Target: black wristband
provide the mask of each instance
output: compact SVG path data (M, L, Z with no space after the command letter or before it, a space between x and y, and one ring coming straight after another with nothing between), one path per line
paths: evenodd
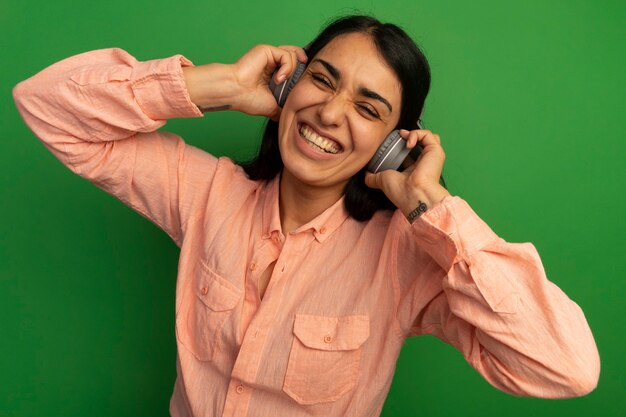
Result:
M408 221L411 223L425 212L426 212L428 208L426 204L420 200L419 199L419 203L417 207L406 216Z

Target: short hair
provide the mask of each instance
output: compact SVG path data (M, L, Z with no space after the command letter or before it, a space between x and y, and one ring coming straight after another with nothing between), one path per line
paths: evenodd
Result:
M321 49L338 36L353 33L363 33L369 35L383 58L399 79L401 86L401 108L399 120L396 129L412 130L416 128L430 87L430 69L427 59L419 48L406 32L394 24L384 23L370 16L352 15L336 19L326 26L311 43L304 48L309 58L313 58ZM344 204L349 215L359 221L369 220L377 210L395 210L394 206L381 190L369 188L364 182L365 167L349 179L344 191ZM257 155L251 160L241 164L250 179L257 180L269 180L275 178L282 170L284 166L280 154L278 143L278 123L268 119Z

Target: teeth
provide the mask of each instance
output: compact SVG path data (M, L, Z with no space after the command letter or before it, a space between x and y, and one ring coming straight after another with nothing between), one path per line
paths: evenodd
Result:
M300 132L305 139L320 148L324 151L328 153L336 154L339 150L337 146L334 142L324 138L318 135L306 126L302 125L300 129Z

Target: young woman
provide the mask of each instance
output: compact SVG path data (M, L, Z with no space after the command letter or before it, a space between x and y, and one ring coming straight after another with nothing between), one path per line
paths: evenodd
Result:
M181 55L141 63L120 48L93 51L62 60L15 87L14 95L19 111L32 130L64 164L162 227L181 248L176 297L177 379L169 408L172 416L379 416L404 342L409 336L432 334L458 348L469 363L495 387L516 395L560 398L587 394L597 383L600 362L594 341L581 309L545 277L539 257L531 244L510 244L499 238L460 197L452 197L439 182L444 156L438 134L416 128L431 80L426 59L402 29L369 17L353 16L334 21L304 50L294 46L255 46L232 65L214 64L195 66ZM225 158L215 158L171 133L156 131L171 117L196 117L221 108L270 117L258 158L242 167ZM366 173L365 167L385 137L398 128L408 147L422 146L421 157L406 170ZM279 83L292 74L298 61L308 63L281 110L268 87L271 76Z

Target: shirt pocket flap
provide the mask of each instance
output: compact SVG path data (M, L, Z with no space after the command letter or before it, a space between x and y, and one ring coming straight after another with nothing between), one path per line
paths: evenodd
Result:
M294 329L295 336L300 340L302 344L310 348L329 351L339 351L354 350L360 347L368 338L370 333L369 316L365 315L358 315L339 317L329 317L297 314L295 318Z
M129 81L132 73L132 67L125 65L114 65L95 70L93 69L87 70L74 74L70 77L72 81L82 86L93 84L101 84L113 81Z
M241 297L241 291L234 285L212 271L205 268L206 274L203 274L202 278L196 281L194 291L202 303L214 311L225 311L233 309Z

